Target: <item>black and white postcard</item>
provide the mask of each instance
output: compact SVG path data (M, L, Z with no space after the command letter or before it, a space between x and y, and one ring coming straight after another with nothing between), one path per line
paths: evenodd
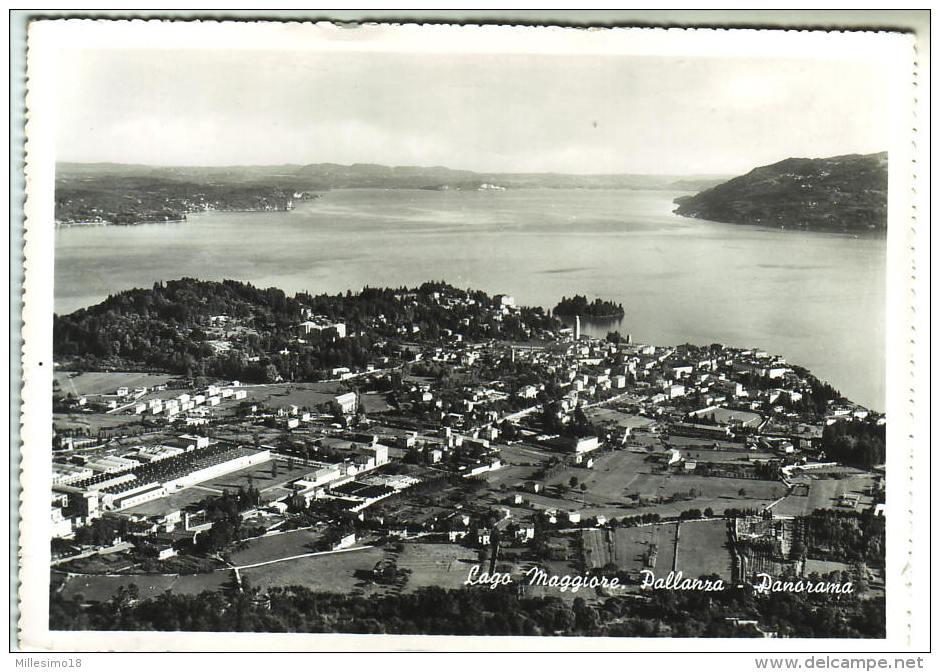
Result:
M917 275L919 172L918 69L914 38L900 31L607 28L532 26L65 19L31 21L28 34L24 323L19 593L21 647L35 651L631 650L884 652L915 649L927 639L929 443L913 392L926 386L913 346Z

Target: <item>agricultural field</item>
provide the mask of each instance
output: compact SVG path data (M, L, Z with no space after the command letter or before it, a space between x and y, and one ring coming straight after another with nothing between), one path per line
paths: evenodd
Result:
M87 430L92 436L100 430L109 430L120 427L127 428L141 422L141 416L117 413L113 414L97 413L68 412L70 413L53 413L53 427L56 431L69 430Z
M676 523L668 523L629 528L595 529L582 531L582 541L585 554L585 560L588 567L601 568L609 564L614 564L621 570L629 572L638 572L643 569L651 569L657 573L665 575L672 570L675 553L675 543ZM646 559L655 545L656 551L655 565L649 568Z
M525 492L522 495L524 500L532 509L537 510L554 509L560 511L566 511L570 509L582 510L584 505L578 500L573 498L573 493L570 499L562 499L548 494L542 493L536 494ZM514 507L510 506L511 510Z
M515 486L531 479L532 475L537 471L536 467L508 465L494 471L485 472L483 475L492 490L504 485L511 490L515 490Z
M658 574L667 574L675 567L676 537L677 524L673 523L652 526L651 538L657 547L657 558L654 570ZM632 549L624 542L622 549L624 554ZM621 558L621 547L619 543L616 556Z
M368 414L381 413L392 409L387 403L387 396L385 393L373 392L366 392L359 395L360 403L364 412Z
M560 457L559 454L540 446L524 443L515 443L511 445L504 445L500 447L502 461L505 463L522 466L527 466L538 467L545 463L553 456Z
M638 501L626 500L621 503L609 502L592 502L592 492L582 493L579 488L570 491L562 498L554 496L553 491L538 494L522 493L526 504L522 506L507 505L512 511L524 514L533 510L555 509L563 516L569 509L581 512L582 520L599 515L611 518L629 517L650 513L656 513L664 517L676 516L689 509L705 510L710 507L716 515L720 515L727 509L760 509L772 502L778 496L769 496L770 492L784 494L785 488L781 483L746 479L713 479L708 480L723 481L724 488L718 491L724 493L717 496L698 494L693 498L686 497L670 502L658 502L642 498ZM673 493L688 493L689 484L678 479L691 478L677 475L665 476L674 480L665 481L669 487L662 490L662 496L667 497ZM760 491L754 492L753 484L761 484ZM746 490L745 497L737 494L742 487ZM657 489L649 493L656 497Z
M79 372L55 371L53 380L57 382L63 394L89 395L112 394L120 387L124 386L129 388L144 387L150 388L156 385L164 384L178 376L166 374L139 373L131 372Z
M679 529L676 567L689 577L698 577L708 574L715 574L727 581L731 581L732 567L732 559L728 541L727 524L725 520L699 521L682 521Z
M711 508L718 514L729 508L760 508L786 494L785 486L781 482L751 479L731 479L658 471L655 463L648 461L645 453L634 451L616 451L597 455L593 468L567 467L546 479L546 484L552 486L568 486L572 477L579 479L576 487L567 492L563 501L554 497L554 487L542 495L526 495L529 500L544 507L580 508L586 515L632 515L654 511L663 515L674 515L691 508ZM662 501L675 496L677 501L669 502ZM586 484L586 491L581 492L580 483Z
M772 509L775 515L793 516L806 515L817 509L832 508L843 510L865 510L872 505L872 497L868 494L876 479L874 474L858 471L843 478L820 478L811 472L793 479L794 483L808 486L808 495L791 494ZM859 502L854 506L840 506L840 496L844 494L857 496Z
M675 558L676 527L675 522L641 527L617 529L613 536L612 561L626 571L637 571L647 568L663 576L673 569ZM656 551L655 565L649 568L645 560L655 544Z
M611 532L605 529L586 529L581 532L581 537L585 566L589 568L600 568L606 566L611 560L610 545L608 540Z
M239 566L279 559L316 551L315 545L322 537L322 530L312 529L304 529L273 534L248 541L243 546L239 544L236 550L228 554L228 559L234 564Z
M821 560L807 558L805 562L803 575L807 576L814 573L824 576L832 572L854 572L853 566L848 564L835 561Z
M771 500L785 493L787 488L777 481L749 479L726 478L679 473L660 472L638 474L628 482L628 491L644 499L667 498L674 495L689 496L691 501L698 498L711 499L719 499L723 497L745 500L749 498L762 500L767 499ZM696 494L688 494L694 490Z
M405 589L412 590L427 586L439 586L443 588L459 588L467 578L470 568L478 563L478 554L475 550L454 544L437 544L405 543L401 552L397 554L397 564L399 569L407 569L411 571Z
M672 570L675 553L675 534L676 526L673 522L669 524L617 529L614 534L612 561L624 570L631 571L638 571L647 567L645 559L653 543L657 550L655 567L649 568L658 573L665 574Z
M225 569L204 574L186 575L170 575L154 574L119 576L97 575L76 575L67 577L60 592L68 599L74 599L76 595L81 595L85 601L105 601L117 593L120 586L137 585L141 600L157 596L168 590L174 593L187 594L197 594L206 590L217 590L232 580L232 573Z
M386 554L382 548L365 547L344 552L319 555L296 559L240 570L240 574L252 586L263 590L275 586L302 585L313 591L340 593L351 593L362 587L362 579L356 576L356 572L371 572L375 566Z
M628 501L627 494L630 490L630 484L643 472L651 470L651 466L644 454L630 451L618 451L597 455L594 465L591 469L576 467L564 469L546 480L546 484L553 485L561 484L568 485L572 475L588 485L584 496L585 504L615 506Z
M245 400L254 403L261 403L272 408L277 408L293 405L303 408L313 409L319 405L331 402L335 396L346 391L340 383L332 382L325 383L286 383L263 385L251 385L240 388L248 393Z
M786 493L786 487L777 481L712 477L683 474L660 473L639 475L631 484L632 491L643 501L647 501L651 505L642 507L643 511L654 511L663 515L676 514L691 508L711 508L718 514L729 508L759 508L765 506ZM678 494L682 498L670 503L658 501Z

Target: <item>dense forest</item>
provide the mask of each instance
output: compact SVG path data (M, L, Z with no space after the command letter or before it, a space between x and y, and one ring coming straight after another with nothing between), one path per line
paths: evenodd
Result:
M757 596L747 589L731 589L715 592L650 591L644 599L609 597L596 607L579 597L568 603L557 597L524 597L512 585L495 590L471 588L448 590L437 587L423 587L412 593L371 596L315 593L301 586L273 588L264 593L249 588L243 592L234 589L191 595L168 592L148 600L135 599L136 585L120 591L113 599L86 607L53 592L50 599L50 628L58 630L320 632L464 635L518 635L725 637L762 636L753 626L736 626L731 619L758 620L761 629L786 637L827 638L880 638L885 636L885 610L883 598L862 599L854 595L776 593L768 597Z
M808 557L851 563L861 562L873 567L884 567L886 546L885 518L868 512L844 511L822 509L814 511L811 515L800 518L803 531L803 541Z
M439 342L446 333L460 334L470 341L491 338L525 340L555 329L558 323L540 308L527 308L502 316L493 309L499 301L481 292L460 290L441 282L426 283L415 289L365 288L358 293L289 296L277 288L262 289L237 281L210 282L187 278L155 284L151 289L133 289L113 295L98 305L53 318L54 355L63 366L77 370L112 368L158 370L189 376L202 375L261 382L322 379L324 370L337 366L363 366L378 357L395 355L400 342ZM346 339L303 335L299 328L305 312L346 324ZM224 340L224 351L215 345Z
M846 464L867 468L877 465L884 464L886 455L885 436L886 426L870 419L838 420L823 429L822 447L828 457Z

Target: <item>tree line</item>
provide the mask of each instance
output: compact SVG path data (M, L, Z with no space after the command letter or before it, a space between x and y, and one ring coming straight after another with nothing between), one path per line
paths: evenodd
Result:
M867 468L884 463L886 458L885 424L879 424L875 419L864 419L840 420L824 427L821 447L829 458L850 465Z
M56 630L322 632L394 634L727 637L761 636L757 629L736 627L729 618L752 619L783 637L874 638L885 637L884 598L861 599L854 595L806 595L786 592L762 598L746 588L705 593L697 591L649 591L642 600L611 596L592 604L580 596L569 602L556 596L532 597L519 590L518 583L495 590L473 588L449 589L433 586L402 594L360 595L316 593L303 586L276 587L264 593L252 588L187 595L169 591L147 600L132 599L133 591L124 590L110 600L84 607L54 591L50 597L50 628Z

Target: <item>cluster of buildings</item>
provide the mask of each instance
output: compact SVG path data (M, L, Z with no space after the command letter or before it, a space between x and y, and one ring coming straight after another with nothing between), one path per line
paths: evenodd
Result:
M108 412L124 409L136 401L141 399L149 393L161 392L167 389L166 383L148 387L144 386L132 388L125 386L118 387L115 392L100 394L83 394L75 396L68 402L77 407L92 410L98 409Z
M519 344L493 340L468 344L461 332L475 317L459 317L460 328L441 328L441 339L412 343L419 326L392 325L399 335L401 360L452 369L452 373L473 373L473 383L452 385L446 376L397 376L395 410L398 433L358 435L294 405L263 415L266 426L285 431L285 441L301 441L309 429L318 453L314 460L308 445L288 459L303 458L304 473L280 484L275 500L267 497L263 507L276 516L318 501L358 515L377 502L417 485L425 475L476 477L505 466L499 444L522 432L530 441L556 449L562 465L590 466L603 445L623 445L639 431L634 426L591 426L590 431L570 431L594 407L615 404L633 418L649 419L644 431L661 439L665 435L731 443L784 455L818 448L823 428L800 408L812 386L781 358L753 349L684 346L660 347L624 341L582 338L577 328L566 337ZM53 519L56 536L67 537L78 526L106 513L119 513L215 477L279 457L273 447L248 448L185 433L162 443L55 462L53 473ZM236 383L170 394L164 389L119 389L107 401L110 411L194 421L226 399L245 399L248 393ZM791 531L784 522L743 519L732 532L738 573L744 578L789 561ZM428 529L447 532L448 540L490 545L489 532L456 509L425 523ZM305 311L296 327L296 341L347 339L347 324ZM210 523L194 512L167 510L150 522L162 531L198 531ZM429 300L462 316L479 307L472 296L433 292ZM331 402L332 411L358 427L359 392L338 393ZM512 296L502 295L486 308L485 318L495 322L512 320L520 312ZM548 525L581 526L581 511L540 507ZM663 441L661 454L666 466L694 472L697 464ZM368 375L392 377L372 365L363 373L339 365L329 372L333 381ZM535 527L528 520L505 528L522 544L532 540ZM830 405L829 418L864 417L868 411L849 405ZM394 458L410 463L401 474L382 468ZM537 495L542 491L543 480L528 480L521 489ZM479 370L506 370L509 374L481 382ZM333 545L339 549L357 539L347 533ZM402 292L399 301L417 301L417 297ZM512 503L521 504L523 494L514 492Z
M234 381L231 386L222 387L215 385L210 385L204 390L196 392L181 392L169 398L156 397L138 401L131 407L127 407L127 412L138 415L162 416L167 420L172 420L181 415L206 416L206 409L218 406L225 400L243 400L247 398L247 391L242 389L238 381Z
M444 427L434 432L424 432L410 431L396 438L397 447L403 450L407 461L416 464L422 464L468 477L476 476L502 467L499 449L495 443L500 431L495 427L477 428L470 433L461 433L450 427Z
M322 316L316 315L308 308L303 308L301 315L304 319L298 326L299 335L306 337L314 334L322 338L327 338L331 340L342 339L347 337L347 328L345 322L334 321ZM305 343L305 339L299 339L299 342Z
M184 537L193 538L213 526L205 509L193 504L179 509L168 499L166 510L147 509L148 513L134 512L133 507L232 472L280 458L269 445L254 448L214 441L190 435L182 435L164 445L140 447L127 452L121 457L142 467L108 473L85 469L91 476L83 480L53 487L53 526L57 537L70 537L76 528L102 516L122 516L133 523L136 535L156 539L159 547L156 557L161 559L175 555L172 542ZM280 526L289 507L293 505L307 505L314 500L332 502L342 509L356 513L378 501L419 483L419 479L407 475L379 473L375 470L389 462L388 448L373 437L355 437L362 440L330 440L328 447L337 461L304 460L304 466L311 470L298 477L290 478L254 507L241 512L242 519L262 522L271 531ZM184 457L155 474L145 468L148 464ZM355 535L346 534L330 548L344 548L355 541ZM69 472L69 465L57 464L56 469Z
M563 374L569 381L558 409L559 419L563 421L573 409L594 406L598 399L624 399L636 413L656 420L671 435L714 441L736 442L784 454L818 448L823 430L799 404L811 390L811 382L798 374L781 358L759 350L721 347L696 348L692 346L662 347L628 343L584 342L575 340L570 344ZM831 406L829 422L835 417L866 417L869 411L853 405ZM622 441L628 440L631 428L626 428Z
M85 525L107 512L120 512L228 473L270 460L270 449L254 448L210 440L206 437L183 434L157 446L140 446L122 451L120 455L106 455L91 457L76 455L71 457L69 462L54 462L52 487L54 536L67 537L78 527Z
M169 391L166 384L131 388L124 386L118 387L114 393L95 395L81 395L72 400L75 406L89 410L100 410L110 414L123 413L173 421L181 417L197 419L207 417L210 408L219 406L224 400L244 400L247 396L247 391L242 389L238 381L233 381L229 386L209 385L206 389L185 391Z
M489 361L499 356L528 364L541 380L555 380L556 397L548 401L559 425L568 424L577 409L587 409L605 402L628 402L636 414L657 419L671 434L708 440L741 442L773 429L773 437L760 446L784 453L810 448L819 441L821 429L799 429L804 419L799 409L793 410L811 387L781 358L756 349L682 346L668 347L580 338L510 347L494 343L467 343L456 337L418 352L414 360L432 362L459 369L471 367L485 355ZM406 404L422 410L423 417L464 434L496 440L500 423L506 420L519 421L541 407L546 387L544 381L510 388L504 380L494 380L482 385L444 391L431 382L413 383L404 390ZM423 441L428 448L420 459L433 464L447 457L447 442ZM576 454L595 450L604 438L588 436L570 442L569 450ZM511 313L515 308L514 298L503 295L493 313ZM606 437L625 444L632 430L625 427L620 435ZM862 413L864 409L852 409L845 412ZM443 296L442 302L459 300ZM778 424L767 426L772 416ZM773 440L787 435L787 442ZM788 427L778 426L782 417Z
M372 436L368 444L336 439L320 439L324 446L332 454L342 456L337 462L305 461L307 465L316 468L289 484L292 497L302 499L305 506L313 500L340 500L354 511L358 511L387 496L415 484L411 481L391 478L387 482L379 478L368 479L365 475L389 462L389 447L378 442L378 437Z

